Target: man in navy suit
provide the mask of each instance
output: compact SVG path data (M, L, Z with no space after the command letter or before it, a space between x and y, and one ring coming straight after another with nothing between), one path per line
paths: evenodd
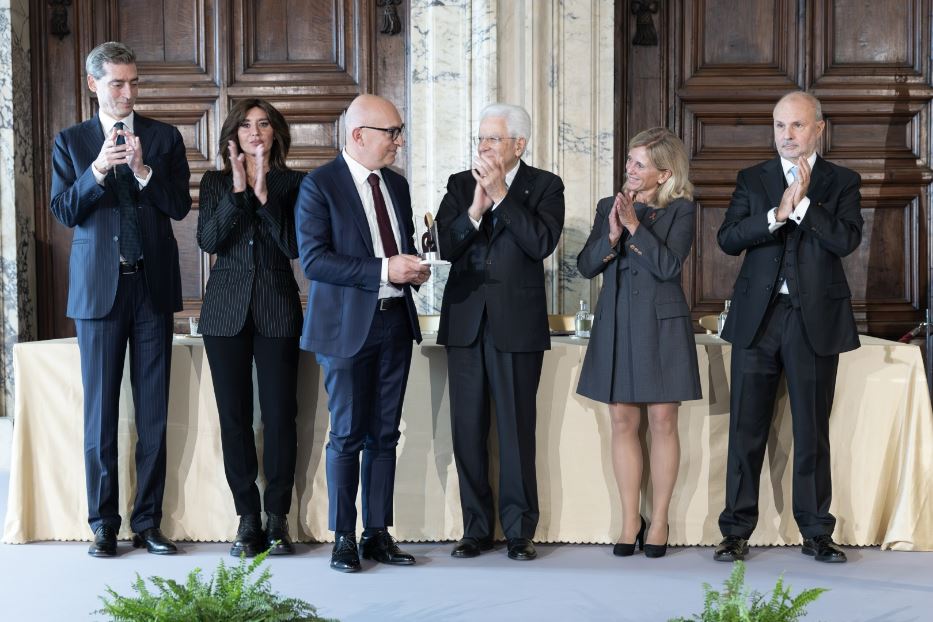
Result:
M791 407L794 441L793 514L803 537L802 552L820 562L845 563L847 554L832 540L836 520L829 510L832 497L829 430L839 354L860 346L842 259L860 246L863 222L860 212L860 177L856 172L822 159L815 152L825 124L819 100L805 92L791 92L781 98L773 110L773 128L778 157L739 172L736 187L718 235L718 244L727 255L745 255L734 289L732 307L721 336L732 343L730 419L725 507L718 520L723 537L713 556L718 561L742 560L748 553L748 540L757 525L759 483L779 380L784 374Z
M110 42L99 45L86 57L87 85L97 96L99 115L62 131L54 140L51 211L62 224L74 229L69 271L68 317L75 319L80 352L84 395L85 460L89 521L95 540L87 552L94 557L115 557L120 526L117 452L118 438L118 402L126 349L129 342L130 370L138 438L135 450L137 488L130 524L134 533L133 544L155 554L175 554L177 547L160 532L166 464L165 438L174 311L182 309L178 250L169 219L180 220L190 211L189 169L181 136L174 127L133 113L138 90L138 75L133 51L121 43Z
M426 282L431 272L414 253L414 224L407 181L389 168L404 142L400 114L389 101L372 95L359 95L345 112L346 147L340 157L308 174L302 183L296 208L296 224L301 264L310 284L301 348L315 353L324 370L331 422L326 462L329 502L329 528L336 532L330 567L345 573L360 570L359 554L385 564L413 565L414 557L400 550L385 528L392 525L396 451L401 413L414 340L422 341L410 288ZM358 551L356 540L357 513L355 503L361 479L363 532Z

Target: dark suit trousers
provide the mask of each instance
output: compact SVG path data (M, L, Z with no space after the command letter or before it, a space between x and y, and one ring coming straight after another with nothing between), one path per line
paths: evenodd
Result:
M793 512L802 536L809 538L834 532L835 519L829 512L832 493L830 464L829 421L835 386L838 355L820 356L814 353L806 338L800 311L791 305L790 296L777 296L766 314L759 334L749 349L733 348L731 370L732 377L731 408L727 467L726 506L718 520L722 534L749 538L757 525L760 475L773 416L775 398L781 374L785 374L791 407L794 443L793 474Z
M119 397L127 344L129 342L131 380L137 437L135 456L137 490L130 522L133 532L160 526L166 469L165 437L171 359L173 314L154 311L143 272L120 276L113 308L104 318L76 320L84 393L84 437L86 481L90 527L94 530L104 524L119 528L118 441Z
M329 530L341 532L355 532L357 523L356 500L358 488L362 485L363 528L383 528L393 524L393 502L397 444L400 436L399 427L404 396L411 361L413 337L406 308L403 302L387 311L376 311L366 340L357 355L347 358L317 354L317 360L324 370L331 424L326 453L326 466L329 506ZM362 469L359 457L362 451Z
M203 336L210 366L219 416L225 475L233 496L237 515L258 514L262 509L257 483L258 465L253 426L253 360L255 362L261 417L263 425L263 469L267 484L264 493L264 507L267 512L285 515L289 512L294 482L297 445L296 419L297 409L298 337L268 338L258 333L249 314L243 328L235 337Z
M490 395L495 403L499 450L499 516L505 538L532 538L537 526L539 515L535 462L536 440L536 397L543 361L543 352L508 353L496 350L485 316L477 339L470 347L447 347L453 446L458 472L465 537L493 538L495 524L492 492L489 481L489 457L487 447L490 425Z

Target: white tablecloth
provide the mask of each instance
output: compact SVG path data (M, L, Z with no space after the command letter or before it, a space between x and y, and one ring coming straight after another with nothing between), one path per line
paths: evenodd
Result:
M933 549L933 422L919 348L862 336L862 348L841 356L831 428L834 495L832 510L838 519L835 538L846 545L877 545L898 550ZM82 442L82 391L77 343L67 339L15 345L16 401L11 477L3 541L11 544L39 540L89 540L91 535L87 525ZM574 393L586 342L557 337L545 358L538 404L537 464L541 515L536 540L546 542L614 543L621 530L621 511L611 467L607 408ZM218 423L209 367L199 339L178 337L174 342L168 432L168 470L162 528L169 537L180 540L228 541L234 535L238 521L223 472ZM395 496L395 533L402 541L438 541L459 539L462 529L457 480L451 446L445 349L428 338L414 353L403 416ZM711 336L696 336L704 398L682 405L679 424L683 457L671 509L671 544L715 544L720 538L716 520L723 504L728 423L729 345ZM324 456L328 418L320 370L309 353L301 353L298 471L290 521L291 533L299 540L328 541ZM762 479L761 516L752 544L792 544L800 541L791 510L791 433L787 391L781 390ZM134 482L132 405L125 373L120 426L120 493L126 538Z

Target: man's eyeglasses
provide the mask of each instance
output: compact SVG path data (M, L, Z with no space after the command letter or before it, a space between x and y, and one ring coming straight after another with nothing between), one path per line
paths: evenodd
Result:
M486 142L494 146L498 146L502 141L509 140L517 140L518 137L509 137L487 136L477 136L473 138L474 144L480 145Z
M367 129L371 129L381 131L389 134L390 140L393 142L397 140L402 133L405 127L403 122L402 126L396 127L391 127L387 128L368 126L359 126L360 128Z

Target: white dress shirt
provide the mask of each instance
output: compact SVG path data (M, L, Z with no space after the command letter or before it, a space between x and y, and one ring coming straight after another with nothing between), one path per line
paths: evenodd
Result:
M800 202L794 208L788 218L793 220L799 225L805 216L810 204L810 197L804 196ZM791 169L797 165L782 157L781 162L783 170L788 187L795 181L795 176L791 173ZM788 222L778 222L776 219L777 206L768 211L769 232L773 233ZM816 153L815 152L807 158L811 173L816 160ZM784 294L790 294L785 280L780 284L779 293Z
M520 166L520 160L505 176L505 182L507 189L511 186L518 171ZM495 210L505 197L498 202L494 203L492 207L483 215L492 218L491 212ZM473 220L468 213L468 216L475 229L479 230L482 221Z
M382 259L380 278L379 298L399 297L403 295L403 291L388 281L388 263L379 232L379 228L371 186L368 181L370 174L375 173L380 179L379 185L384 199L397 248L401 249L399 229L392 200L380 171L372 171L358 162L344 149L342 154L347 164L357 190L368 222L375 256Z
M124 129L133 132L135 113L131 112L125 119L115 119L103 111L99 111L99 118L105 138L109 137L114 125L119 121L124 122ZM152 169L146 165L148 176L144 178L134 175L139 185L139 189L145 188L152 176ZM99 185L103 186L106 177L106 173L102 173L92 164L92 171L96 180Z

